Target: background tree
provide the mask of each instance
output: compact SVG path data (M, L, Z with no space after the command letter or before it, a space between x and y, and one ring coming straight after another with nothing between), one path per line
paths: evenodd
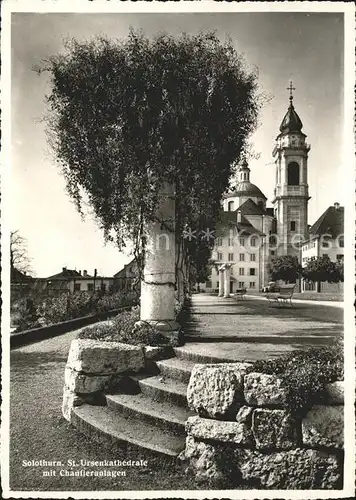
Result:
M25 238L21 236L18 230L10 232L10 259L11 273L15 269L20 272L24 274L30 274L32 271L31 266L31 262L28 253L27 246L27 242Z
M278 280L282 280L288 283L295 283L297 279L301 274L302 269L297 257L288 255L281 256L272 258L268 266L268 271L273 281Z
M129 241L133 242L135 256L142 255L145 243L144 230L146 222L154 220L160 190L165 182L174 183L176 190L176 233L179 239L185 226L200 231L203 219L206 230L208 223L212 224L220 208L221 195L228 188L234 162L238 161L255 126L260 103L256 93L257 89L256 76L245 69L243 60L235 51L230 41L223 43L212 33L175 37L161 34L152 40L131 30L128 38L120 41L101 38L82 43L72 40L66 43L65 52L44 61L38 72L49 71L51 94L46 98L49 106L48 123L49 137L58 163L66 180L68 192L80 211L84 197L92 207L106 238L116 240L120 249Z
M320 283L323 282L337 283L344 280L343 261L333 262L331 261L329 256L325 255L320 257L313 257L308 260L306 265L303 269L303 277L308 281L317 283L317 291L320 292Z

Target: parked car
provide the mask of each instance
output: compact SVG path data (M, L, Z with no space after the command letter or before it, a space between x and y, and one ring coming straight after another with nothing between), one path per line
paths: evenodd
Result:
M272 281L270 282L269 282L267 286L263 287L262 290L263 293L272 292L278 292L279 290L279 288L276 282Z

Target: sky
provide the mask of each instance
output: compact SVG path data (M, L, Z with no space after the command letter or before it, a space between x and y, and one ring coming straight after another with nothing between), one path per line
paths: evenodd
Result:
M63 51L63 39L70 37L83 41L100 34L115 38L125 37L130 27L141 29L149 37L160 31L175 34L215 30L220 39L230 36L237 51L243 54L250 69L258 69L260 88L269 98L260 113L259 126L250 141L259 158L250 161L251 179L266 195L271 205L275 176L272 152L278 130L289 104L287 87L292 79L294 87L294 106L303 123L303 130L311 147L309 155L308 179L310 198L308 223L313 224L326 208L336 202L342 203L343 73L343 13L294 13L290 12L256 13L229 13L163 14L112 14L12 13L11 34L11 83L11 135L12 151L11 160L10 229L19 231L27 240L28 251L35 276L46 277L61 271L62 267L93 272L95 267L100 275L111 276L118 271L132 258L119 252L112 244L105 244L102 234L94 220L88 217L83 221L66 193L64 180L52 158L46 140L43 118L46 111L45 97L50 91L46 74L38 75L31 69L48 56Z

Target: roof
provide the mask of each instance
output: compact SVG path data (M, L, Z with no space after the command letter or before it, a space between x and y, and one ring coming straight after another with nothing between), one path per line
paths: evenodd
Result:
M340 235L344 233L344 207L339 207L331 206L327 208L327 209L311 227L309 231L310 238L315 235L331 234L333 239Z
M234 211L221 211L219 214L219 219L216 226L216 232L218 236L222 234L222 230L228 228L228 227L232 228L236 228L239 234L253 234L260 235L264 234L256 228L245 218L243 214L241 214L241 221L239 224L237 221L237 213L238 209Z
M260 189L249 181L242 181L237 184L237 185L234 191L224 194L223 198L225 199L230 197L247 196L252 196L267 199L266 197Z
M114 275L115 278L125 277L121 275L125 275L126 271L129 266L135 266L135 270L137 267L136 259L134 257L128 264L124 265L124 267L116 273Z
M280 132L282 133L301 132L301 130L303 126L302 122L299 117L294 108L292 101L290 101L290 104L287 112L283 119L281 124L280 127Z
M266 214L265 210L256 204L252 199L248 199L237 209L240 210L243 215L264 215Z
M33 280L32 276L27 275L14 267L12 267L11 270L11 282L14 283L18 283L22 282L31 281Z
M62 272L51 276L45 279L68 279L76 277L80 278L81 276L81 274L77 271L64 268L63 267ZM86 277L90 277L89 275Z

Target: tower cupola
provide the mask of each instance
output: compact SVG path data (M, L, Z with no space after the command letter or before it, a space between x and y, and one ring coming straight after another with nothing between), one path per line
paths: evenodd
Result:
M292 82L290 82L290 86L287 88L290 92L289 100L290 102L288 110L286 114L283 119L279 129L282 134L286 134L296 132L301 132L303 125L301 120L295 110L293 103L293 96L292 92L296 88L292 86Z
M250 182L250 169L248 165L248 163L245 158L241 163L239 167L239 182L245 182L243 181Z

